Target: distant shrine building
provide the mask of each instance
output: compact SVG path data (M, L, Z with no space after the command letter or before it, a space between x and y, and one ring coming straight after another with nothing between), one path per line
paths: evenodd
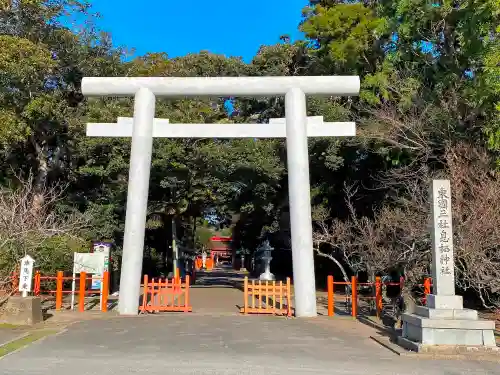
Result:
M234 263L232 247L231 248L232 241L232 237L216 236L210 237L209 248L211 253L211 257L214 258L217 254L219 262L223 262Z

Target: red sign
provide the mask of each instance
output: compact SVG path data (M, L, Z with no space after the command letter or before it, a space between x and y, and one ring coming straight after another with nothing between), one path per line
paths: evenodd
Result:
M214 242L230 242L232 239L232 237L226 237L213 236L210 240Z

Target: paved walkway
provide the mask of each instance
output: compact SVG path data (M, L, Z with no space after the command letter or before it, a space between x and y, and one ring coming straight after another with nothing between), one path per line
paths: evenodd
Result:
M320 317L312 319L300 319L265 316L241 316L236 306L242 303L243 291L233 288L241 285L244 275L228 270L216 270L210 273L201 273L191 292L194 314L176 313L140 316L125 318L118 317L85 321L72 325L59 335L48 337L25 348L0 359L0 374L17 375L118 375L141 374L155 375L184 374L292 375L296 374L391 375L487 375L500 374L500 363L448 360L435 360L400 357L371 340L370 336L378 331L373 328L350 319Z
M500 374L500 365L492 362L474 362L419 360L397 356L371 341L367 335L369 328L348 319L334 322L325 318L318 318L309 320L248 316L215 316L188 314L169 314L165 315L90 321L73 324L65 333L49 337L22 350L0 359L0 373L12 375L117 375L140 374L156 375L181 374L250 374L254 375L307 374L359 374L382 375L403 374L442 375L479 374L483 375Z
M190 289L190 300L193 307L194 314L227 315L239 315L239 309L243 304L243 281L246 274L244 273L235 271L229 268L217 268L209 272L198 272L196 279L196 283Z

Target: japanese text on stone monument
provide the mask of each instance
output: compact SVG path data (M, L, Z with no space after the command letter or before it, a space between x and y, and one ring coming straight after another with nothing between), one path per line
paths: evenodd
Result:
M454 288L454 274L453 251L452 209L451 204L451 193L450 182L447 180L434 180L432 184L433 226L433 276L436 284L443 287L448 290Z

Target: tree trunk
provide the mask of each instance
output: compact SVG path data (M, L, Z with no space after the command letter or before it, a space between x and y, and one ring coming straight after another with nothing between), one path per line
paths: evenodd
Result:
M325 257L333 261L338 267L343 275L344 281L348 283L350 282L349 278L344 268L341 264L334 256L320 252L318 249L315 249L318 255Z
M39 212L43 207L45 203L45 195L47 179L49 168L47 152L46 148L41 148L40 146L36 145L38 165L38 169L34 183L34 192L32 204L32 207L35 212Z

